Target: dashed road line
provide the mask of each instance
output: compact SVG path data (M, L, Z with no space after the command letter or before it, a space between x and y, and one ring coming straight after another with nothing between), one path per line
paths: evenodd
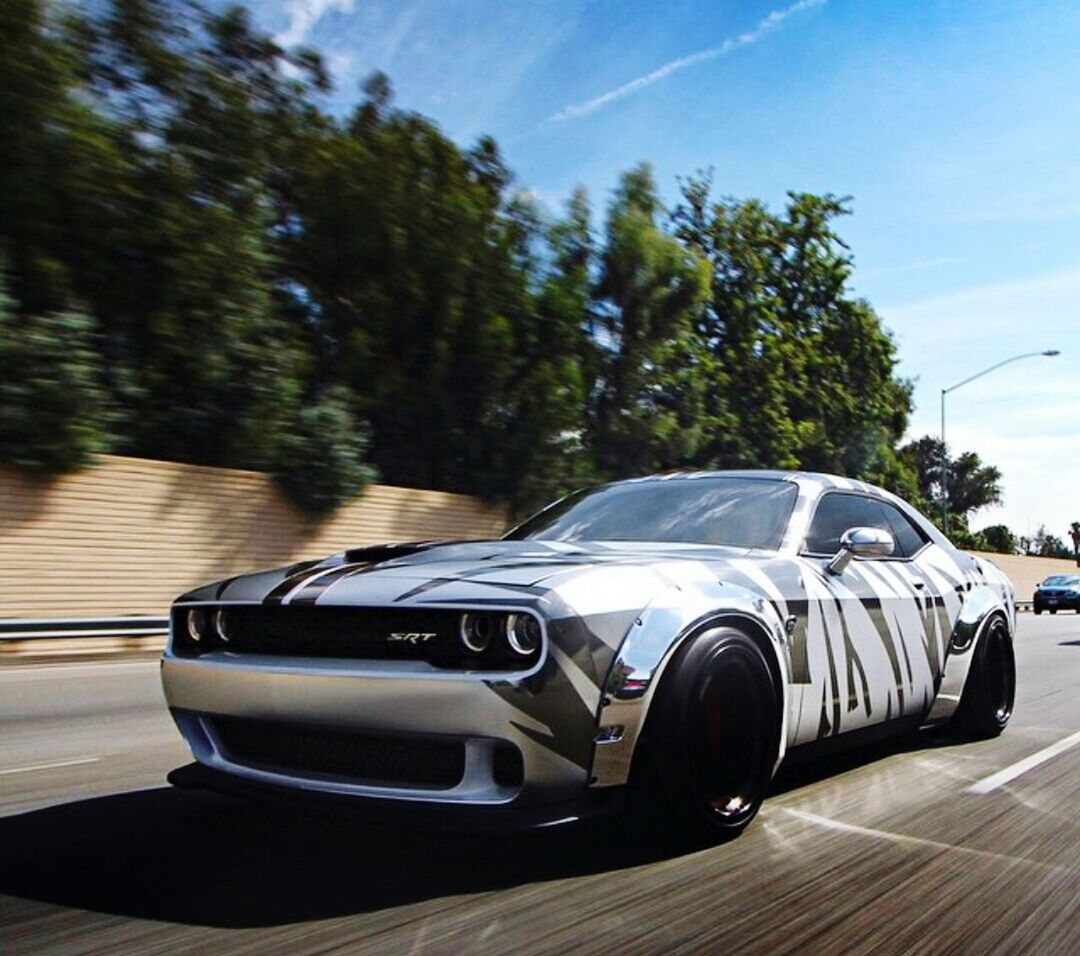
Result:
M785 813L812 824L825 828L900 844L953 852L997 861L1024 865L1056 872L1071 873L1075 870L1025 858L946 843L945 842L845 823L810 812L791 808L782 808Z
M973 794L986 794L998 788L1080 743L1080 730L1035 753L971 785L965 792Z
M97 756L55 762L5 769L0 769L0 776L53 769L99 762L102 758Z

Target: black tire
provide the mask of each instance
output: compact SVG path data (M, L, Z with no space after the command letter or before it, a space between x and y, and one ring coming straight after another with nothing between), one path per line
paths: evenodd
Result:
M1034 608L1033 610L1035 615L1037 616L1042 614L1042 609L1040 608Z
M719 626L689 640L666 669L653 699L635 760L631 782L632 801L651 830L715 843L739 835L756 815L770 782L778 751L777 691L765 656L753 640L737 628Z
M1056 615L1057 611L1056 609L1050 609L1049 612L1052 615Z
M963 736L981 739L996 737L1004 730L1011 716L1015 699L1016 677L1013 644L1004 618L995 616L990 622L973 652L973 657L958 707L953 719L954 726Z

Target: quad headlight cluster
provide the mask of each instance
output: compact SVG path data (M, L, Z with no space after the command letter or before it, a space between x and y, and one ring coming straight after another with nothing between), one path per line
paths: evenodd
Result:
M542 631L538 619L529 613L513 613L469 612L460 616L459 635L461 643L468 652L475 655L483 654L499 642L504 642L513 654L524 659L535 655L541 645Z
M223 608L212 610L201 608L192 608L185 613L184 620L188 639L195 645L205 647L229 644L231 621L228 610Z

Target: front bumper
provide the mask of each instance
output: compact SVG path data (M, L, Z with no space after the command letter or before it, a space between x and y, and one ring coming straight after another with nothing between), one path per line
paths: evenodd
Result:
M407 662L362 662L211 653L195 658L178 657L168 651L162 661L163 686L169 707L198 764L222 778L268 789L416 807L477 808L489 813L500 808L515 810L584 799L588 790L586 768L561 754L557 732L513 703L516 695L544 693L543 688L518 686L512 677L440 672ZM464 748L464 772L455 785L435 789L402 781L390 785L329 773L313 773L288 766L287 758L272 767L231 751L214 728L219 718L243 718L269 725L328 729L336 733L413 736L459 742ZM494 770L493 753L507 743L520 750L522 766L520 784L508 786Z
M382 799L347 797L331 793L305 790L252 780L195 762L178 768L168 773L168 782L181 789L203 789L290 809L295 808L347 819L358 824L404 826L446 831L510 832L573 824L617 813L624 803L624 788L610 788L586 791L574 799L551 803L529 804L510 803L502 806L453 805Z

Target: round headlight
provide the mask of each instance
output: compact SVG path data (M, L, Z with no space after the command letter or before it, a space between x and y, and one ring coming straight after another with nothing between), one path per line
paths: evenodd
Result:
M497 619L494 615L479 613L467 613L462 615L460 623L460 638L462 643L467 650L475 654L481 654L489 647L493 638L497 632Z
M520 656L527 657L534 653L540 645L541 639L541 628L538 620L530 614L509 614L506 624L506 631L507 641L511 649Z
M213 619L214 629L218 638L224 643L228 643L230 639L231 618L225 609L218 609L214 614Z
M199 643L208 635L209 629L209 615L207 611L203 609L192 609L187 612L186 620L187 632L190 639L194 642Z

